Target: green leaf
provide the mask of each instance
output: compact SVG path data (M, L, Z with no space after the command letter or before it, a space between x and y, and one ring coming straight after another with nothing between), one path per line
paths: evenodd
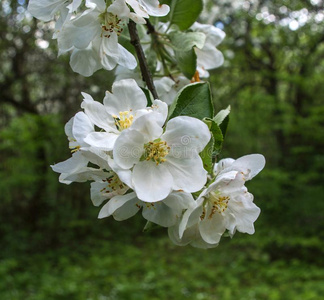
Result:
M213 122L214 120L219 126L229 114L231 109L230 104L227 108L222 110L217 113L217 115L213 118Z
M220 128L216 122L212 119L208 118L204 118L203 120L207 125L213 137L214 144L213 151L213 156L214 156L218 155L221 151L224 139L224 137Z
M220 125L220 128L222 132L224 138L225 138L227 131L230 117L229 119L229 114Z
M200 154L201 160L202 158L203 165L205 169L208 173L212 173L213 169L213 160L214 142L214 138L212 134L210 141L209 142L204 149Z
M199 48L201 48L205 45L206 36L204 33L200 32L173 32L169 34L169 38L176 51L189 51L195 46Z
M179 28L181 30L185 30L189 28L196 20L200 14L203 8L203 1L201 0L172 0L170 9L169 18L171 24L176 24Z
M144 93L146 97L147 101L147 105L148 107L152 105L153 101L154 100L152 95L150 91L148 89L141 87L141 89Z
M208 82L201 82L190 84L184 87L178 94L174 104L170 109L170 119L179 116L187 116L194 117L199 119L210 118L214 115L210 89Z
M214 155L218 155L221 151L224 140L224 137L222 132L218 124L213 121L212 122L210 130L213 136L214 140L214 147L213 152L214 150Z
M213 119L214 122L218 124L222 132L223 138L225 138L229 122L229 116L231 108L229 105L226 109L220 111Z
M194 75L196 71L197 63L197 57L195 52L193 48L189 51L175 51L175 56L177 63L178 66L181 72L189 79L191 79Z

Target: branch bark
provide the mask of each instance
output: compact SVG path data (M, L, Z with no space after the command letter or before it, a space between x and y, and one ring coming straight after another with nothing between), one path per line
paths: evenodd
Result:
M140 68L142 75L143 79L146 83L147 87L151 92L154 98L154 99L158 99L158 95L155 88L153 81L152 75L148 67L147 61L143 50L141 45L136 26L136 24L134 21L130 20L128 24L128 27L131 40L131 44L134 46L139 62Z

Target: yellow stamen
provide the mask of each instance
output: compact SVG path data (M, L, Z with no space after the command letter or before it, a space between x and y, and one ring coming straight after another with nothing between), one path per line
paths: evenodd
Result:
M74 147L70 147L71 151L72 154L80 150L81 147L80 146L76 146Z
M118 129L119 130L121 131L128 128L132 125L134 117L131 113L130 115L130 111L126 111L122 112L119 112L119 117L117 116L113 116L115 119L115 123Z
M155 140L157 141L150 142L144 145L145 153L145 160L150 161L150 160L154 161L157 165L166 161L166 158L165 158L168 154L170 150L170 148L165 141Z
M121 25L121 19L120 19L115 15L111 13L107 12L102 14L101 17L103 25L102 24L103 37L105 37L109 38L111 35L111 33L115 32L118 36L122 33L123 29Z
M217 211L220 214L226 210L228 206L228 203L230 199L230 197L226 196L222 196L215 192L211 192L209 195L209 201L211 202L212 206L212 208L209 217L208 216L209 220Z
M124 194L124 190L122 190L126 187L116 174L113 175L105 180L108 184L107 187L103 188L100 192L111 193L113 190L113 192L117 192L117 194Z

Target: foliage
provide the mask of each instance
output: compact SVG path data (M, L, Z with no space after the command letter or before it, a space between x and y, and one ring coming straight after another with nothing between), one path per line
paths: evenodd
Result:
M62 128L67 119L80 103L79 90L91 91L95 98L100 89L109 89L108 78L98 71L93 80L72 76L64 57L54 61L56 50L51 42L46 50L34 44L33 38L41 33L46 40L50 30L39 23L26 20L19 22L21 1L2 1L0 52L1 57L0 92L1 109L0 150L0 188L1 192L0 213L0 243L1 253L0 276L0 299L238 299L319 299L324 292L321 283L323 276L323 213L324 209L323 166L323 92L323 31L313 19L294 32L278 23L286 16L279 11L283 1L256 1L259 6L241 10L224 4L213 21L224 24L227 35L221 48L226 57L225 65L212 73L212 90L217 111L231 105L232 114L227 133L229 137L222 146L224 157L230 155L236 158L246 153L261 152L267 157L267 168L248 186L253 192L262 211L254 238L240 237L232 241L226 240L215 250L199 251L189 248L175 248L156 231L152 231L153 240L140 231L144 224L137 218L127 221L124 226L112 221L96 221L97 209L91 206L87 185L74 184L66 187L57 183L57 176L50 171L49 166L68 154L67 145ZM305 7L312 15L318 8L305 1L286 1L287 14ZM268 24L256 18L264 6L277 18L277 22ZM5 2L12 8L10 12L4 9ZM22 28L28 25L31 31L25 32Z
M318 239L287 238L267 229L267 234L274 233L272 237L265 238L264 232L256 234L253 238L240 236L232 240L225 240L217 250L199 250L188 247L176 247L163 237L131 237L131 241L126 242L121 239L114 241L112 232L110 240L87 238L80 244L70 244L54 251L49 250L41 254L33 254L28 257L7 258L1 261L0 275L3 279L0 284L1 299L76 299L80 300L87 299L196 299L212 300L217 299L263 299L270 300L283 299L311 300L320 298L324 291L321 281L324 275L323 267L324 259L313 261L313 254L323 258L323 242Z

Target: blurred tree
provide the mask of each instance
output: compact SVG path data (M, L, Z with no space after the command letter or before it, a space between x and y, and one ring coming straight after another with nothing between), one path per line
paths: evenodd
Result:
M110 87L111 78L105 73L99 72L90 78L85 78L74 73L69 66L68 57L64 56L57 58L56 42L51 40L53 23L45 24L34 19L26 10L27 0L2 0L0 4L0 187L2 195L0 205L0 213L2 221L0 232L1 237L10 237L12 232L19 233L19 229L36 231L45 244L57 244L57 236L66 226L67 221L76 222L85 212L82 203L89 204L88 187L66 187L58 183L57 175L50 169L50 165L69 157L68 143L64 133L64 123L79 109L82 100L81 91L89 92L99 100L103 98L105 90ZM11 238L15 242L16 238Z
M323 119L322 115L324 108L324 12L322 0L300 1L229 1L222 1L207 1L209 6L205 18L227 32L227 37L221 47L226 57L225 66L214 71L212 82L217 107L222 108L231 103L233 114L224 154L238 157L244 153L261 152L267 157L267 172L273 171L271 183L277 182L280 186L278 195L274 186L265 189L268 193L269 207L275 203L276 211L286 208L297 215L301 211L308 216L300 217L300 223L311 215L311 210L315 220L323 216L318 210L320 203L314 204L311 198L322 199L324 192L322 187L324 167L324 156L321 150L324 146ZM294 198L294 207L288 206Z

